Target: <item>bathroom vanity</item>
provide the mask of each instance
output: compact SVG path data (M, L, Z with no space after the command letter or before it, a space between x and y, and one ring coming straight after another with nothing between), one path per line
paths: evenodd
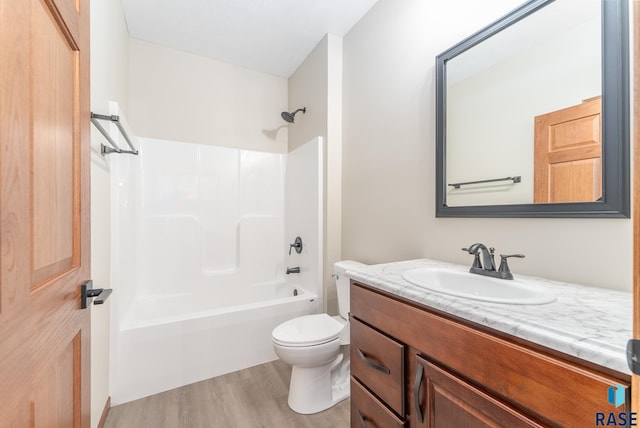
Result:
M597 412L627 412L630 377L625 361L624 344L631 335L631 302L629 293L573 285L529 278L556 293L557 301L544 305L508 305L471 300L431 292L402 280L402 273L417 267L433 266L462 271L465 267L427 260L418 260L365 267L347 272L351 279L351 427L536 427L543 426L576 427L595 426ZM626 388L626 402L618 407L608 402L609 389Z

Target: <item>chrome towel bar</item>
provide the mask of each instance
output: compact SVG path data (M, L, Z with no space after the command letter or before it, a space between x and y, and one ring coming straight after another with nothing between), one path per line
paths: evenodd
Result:
M476 181L464 182L448 184L448 186L454 187L455 189L459 189L461 186L466 185L485 183L493 182L506 181L513 181L513 183L520 183L521 181L521 176L512 176L514 177L509 177L493 179L481 180Z
M118 115L102 115L91 112L91 121L94 125L107 140L112 147L108 147L101 143L101 155L107 155L113 153L122 153L138 155L138 150L134 147L123 125L122 124ZM122 150L100 123L99 120L106 120L115 123L131 150Z

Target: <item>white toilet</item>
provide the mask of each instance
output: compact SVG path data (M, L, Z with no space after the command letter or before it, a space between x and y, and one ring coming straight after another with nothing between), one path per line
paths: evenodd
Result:
M339 316L332 317L326 314L317 314L298 317L287 321L276 327L272 333L273 345L275 352L281 360L293 366L289 390L288 403L291 409L300 414L311 414L326 410L349 396L350 390L349 350L347 346L350 342L348 317L349 309L349 278L344 275L348 269L364 265L353 261L342 261L334 264L339 311Z

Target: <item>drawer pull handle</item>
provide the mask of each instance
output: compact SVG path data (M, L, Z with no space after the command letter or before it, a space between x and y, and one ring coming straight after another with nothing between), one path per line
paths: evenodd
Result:
M386 374L390 374L390 369L375 362L370 359L359 349L357 349L358 354L364 363L370 367L382 372Z
M367 425L366 419L362 413L358 409L358 417L361 424L362 428L369 428L368 423Z
M422 411L420 407L420 393L422 384L423 376L424 369L422 365L418 365L418 370L415 381L414 386L414 404L417 415L420 423L424 423L424 416Z

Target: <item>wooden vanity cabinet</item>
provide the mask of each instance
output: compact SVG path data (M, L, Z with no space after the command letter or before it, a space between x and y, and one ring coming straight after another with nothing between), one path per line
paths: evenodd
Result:
M351 400L352 427L365 428L395 426L440 428L509 427L580 427L595 426L596 412L629 412L628 404L616 408L607 402L608 390L614 384L629 387L629 376L577 360L526 342L469 322L442 314L417 304L352 281L351 290L351 352L352 392ZM375 380L371 380L371 372L377 371L362 361L358 349L371 358L374 364L392 364L384 359L389 355L404 354L404 362L400 369L395 368L394 377L375 373ZM380 421L383 413L393 415L401 425ZM403 387L397 388L398 379L403 379Z

